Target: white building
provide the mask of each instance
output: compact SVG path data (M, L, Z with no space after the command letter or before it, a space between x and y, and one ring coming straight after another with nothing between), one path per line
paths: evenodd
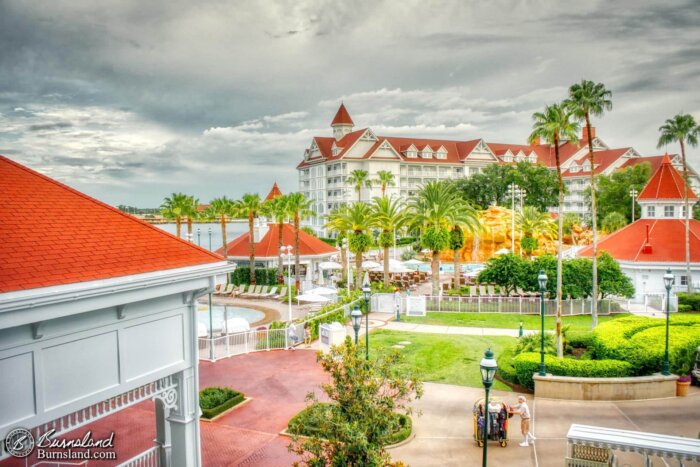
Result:
M317 216L305 222L323 235L324 216L339 205L357 200L357 194L353 186L346 183L346 178L356 169L367 170L370 179L376 179L379 171L385 170L394 173L396 186L387 188L387 194L405 198L414 194L426 181L469 177L490 164L526 162L543 164L553 170L556 166L553 146L546 144L521 145L517 144L489 143L479 139L461 141L381 136L374 133L371 128L354 129L354 122L342 103L331 124L333 136L316 136L305 151L303 160L297 167L299 175L299 190L313 201L313 208ZM566 141L560 144L560 157L564 178L569 192L566 197L564 212L573 212L583 215L589 214L583 193L589 185L591 169L588 159L588 145L585 129L581 139L575 143ZM650 162L654 171L661 163L663 156L641 157L633 148L611 149L595 133L593 128L593 143L596 165L593 169L597 174L608 175L615 170L643 162ZM372 188L362 187L360 199L367 200L380 195L380 187L375 184ZM698 186L697 177L693 173L692 186ZM674 164L679 166L681 158L674 158Z
M215 282L233 268L217 255L184 241L31 170L0 156L0 190L3 208L0 212L0 421L0 441L18 427L29 430L35 440L54 429L53 438L72 439L74 431L142 401L155 401L156 440L139 440L148 448L140 465L201 466L198 393L198 359L196 298L214 288ZM38 455L36 448L27 460L34 465ZM115 439L116 451L126 439ZM11 456L2 448L0 460Z
M685 210L683 195L686 186L682 177L674 167L670 158L666 156L648 183L637 197L643 214L640 219L605 237L598 244L598 251L606 251L619 262L623 272L631 278L636 291L635 300L642 303L649 296L661 297L666 294L663 276L668 267L675 276L674 291L685 291L688 283L685 261ZM700 279L700 222L690 219L690 246L691 272L695 288L699 285ZM691 207L699 200L691 188L689 192L689 203ZM579 251L579 256L590 257L593 249L589 246Z

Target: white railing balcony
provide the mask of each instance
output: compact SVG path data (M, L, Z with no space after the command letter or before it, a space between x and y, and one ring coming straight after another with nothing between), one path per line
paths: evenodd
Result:
M117 467L161 467L160 456L160 446L155 446L147 450L130 459L123 463L117 465Z

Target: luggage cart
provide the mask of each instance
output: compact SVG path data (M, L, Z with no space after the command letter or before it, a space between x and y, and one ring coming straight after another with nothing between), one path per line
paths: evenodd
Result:
M498 397L489 397L489 404L490 409L489 416L489 421L490 429L487 429L487 440L499 443L501 447L506 447L509 441L508 434L509 418L513 415L508 413L509 406ZM482 447L484 442L485 415L484 408L484 399L478 399L473 406L473 423L474 439L478 446Z

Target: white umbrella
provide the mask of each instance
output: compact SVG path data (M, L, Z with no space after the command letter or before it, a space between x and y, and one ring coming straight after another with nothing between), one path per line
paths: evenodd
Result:
M416 266L424 264L424 262L416 259L415 258L403 262L404 265L411 266Z
M503 248L498 250L493 254L497 255L501 255L510 253L510 250L506 248Z
M297 295L296 299L299 302L322 303L331 301L331 299L327 297L320 295L313 294L307 293L308 294Z
M338 293L338 291L337 290L325 287L318 287L308 291L307 294L318 295L333 295Z
M200 322L198 324L198 337L208 337L209 335L209 331L208 333L207 327L204 323Z
M342 270L343 266L340 264L336 262L332 261L327 261L319 263L319 267L320 269L329 270Z
M380 264L374 261L367 260L362 262L362 268L365 269L370 269L375 268L380 266Z

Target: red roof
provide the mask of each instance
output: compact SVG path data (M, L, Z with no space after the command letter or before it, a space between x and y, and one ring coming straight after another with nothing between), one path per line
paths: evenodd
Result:
M651 167L651 174L654 174L658 169L663 161L664 155L658 155L656 156L652 156L636 157L628 159L620 168L623 169L631 167L640 164L645 163L649 163Z
M606 150L594 151L595 174L600 174L607 170L611 165L617 161L632 148L626 148L612 149ZM583 171L573 172L569 169L563 171L561 175L567 177L578 176L590 176L590 171ZM581 167L589 161L589 156L587 155L581 159L579 164L573 163L578 166Z
M640 262L671 262L680 263L685 262L685 248L684 241L677 241L684 238L685 227L683 219L641 219L607 236L598 242L598 251L606 251L616 260ZM690 260L694 263L700 263L700 221L690 219ZM578 253L579 256L591 257L593 247L587 246ZM649 225L649 242L652 251L645 252L643 248L647 239L646 230Z
M338 250L319 239L301 230L299 232L299 248L301 257L310 256L328 255L336 253ZM279 224L269 224L269 229L261 241L255 244L254 250L256 258L277 258L279 255L278 228ZM229 258L248 258L250 245L249 240L249 233L244 233L232 241L227 244L227 252ZM293 226L285 223L282 230L282 245L294 245L295 243ZM215 251L219 254L223 254L223 247Z
M657 199L670 200L680 200L684 199L684 193L686 189L686 185L682 177L672 165L670 157L665 155L661 165L654 174L639 195L638 200L653 200ZM697 197L688 186L688 198L696 201Z
M0 191L3 195L0 208L0 293L110 278L217 262L223 260L219 256L174 236L4 157L0 155Z
M342 125L355 125L349 114L343 103L342 102L331 124L332 126L337 124Z
M279 188L276 182L275 182L269 193L265 199L265 202L278 197L283 195Z

